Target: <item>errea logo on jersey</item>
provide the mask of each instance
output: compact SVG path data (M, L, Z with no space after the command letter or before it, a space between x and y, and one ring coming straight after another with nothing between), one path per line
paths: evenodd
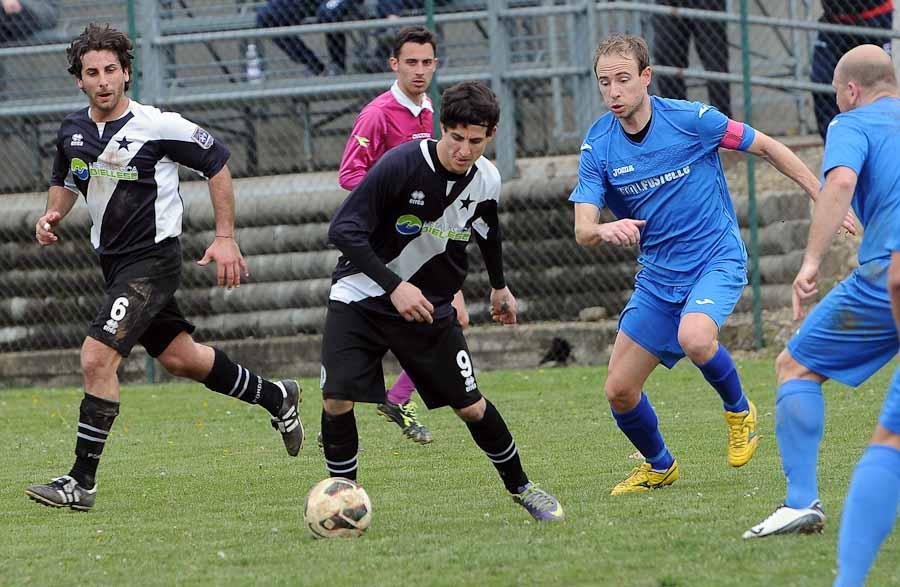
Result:
M612 173L614 177L628 173L634 172L635 169L633 165L627 165L615 168L614 168Z
M424 201L425 195L421 190L417 190L413 192L412 191L409 202L411 205L424 206Z
M83 146L83 134L76 133L71 136L70 146L74 147L79 146Z

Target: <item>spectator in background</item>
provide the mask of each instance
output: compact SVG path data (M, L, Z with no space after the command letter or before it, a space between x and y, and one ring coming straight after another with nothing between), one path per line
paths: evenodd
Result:
M880 46L890 53L890 39L883 37L874 37L835 32L819 32L815 40L812 62L811 81L818 83L831 84L835 68L842 55L854 47L865 44L872 44ZM823 14L819 21L830 24L892 29L893 0L822 0ZM839 112L834 94L830 92L813 92L813 103L818 130L821 137L825 139L829 123Z
M729 57L726 23L722 21L699 20L695 18L655 15L653 19L654 41L653 58L656 64L687 69L691 36L704 69L711 71L729 73L728 63ZM730 90L728 82L718 81L707 81L708 102L727 117L731 117ZM687 86L683 78L658 74L656 78L658 93L661 97L677 99L687 99ZM722 11L726 9L725 0L657 0L657 4L682 8Z
M18 44L29 39L35 32L55 27L57 20L57 0L0 0L2 7L0 14L0 45Z
M257 12L257 27L264 28L299 25L306 19L315 16L319 22L327 23L338 22L351 19L358 11L358 6L363 3L359 0L270 0ZM331 62L326 66L298 35L272 38L275 44L285 52L292 61L305 64L312 75L336 75L344 73L346 69L346 35L342 33L326 33L326 45Z

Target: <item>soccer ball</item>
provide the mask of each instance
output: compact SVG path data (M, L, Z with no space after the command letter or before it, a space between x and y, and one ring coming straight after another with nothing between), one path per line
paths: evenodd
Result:
M369 496L363 488L354 481L340 477L331 477L318 482L309 492L306 499L304 521L315 538L357 537L362 535L371 524L371 504Z

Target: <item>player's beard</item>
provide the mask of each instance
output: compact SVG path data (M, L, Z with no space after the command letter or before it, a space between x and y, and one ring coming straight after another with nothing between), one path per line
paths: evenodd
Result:
M109 100L102 103L97 95L103 92L94 92L90 99L92 109L108 113L115 111L124 98L124 84L123 86L111 89L112 95Z

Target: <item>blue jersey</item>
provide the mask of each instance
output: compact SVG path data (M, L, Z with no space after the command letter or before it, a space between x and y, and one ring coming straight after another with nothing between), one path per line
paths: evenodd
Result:
M900 168L897 161L900 150L900 98L884 97L874 102L836 116L829 125L822 168L822 181L829 171L839 166L845 166L856 172L858 179L851 206L865 229L858 253L859 265L864 265L869 262L887 260L891 254L891 247L897 248L897 233L900 226Z
M644 266L644 275L656 283L668 285L692 284L712 260L731 259L746 263L746 254L718 152L719 147L744 150L753 142L756 133L751 127L731 120L717 110L702 103L668 99L651 96L652 116L649 129L641 143L632 142L613 113L602 115L590 129L581 148L578 184L569 198L572 202L594 204L600 208L607 207L619 218L629 218L647 221L641 230L639 263Z

